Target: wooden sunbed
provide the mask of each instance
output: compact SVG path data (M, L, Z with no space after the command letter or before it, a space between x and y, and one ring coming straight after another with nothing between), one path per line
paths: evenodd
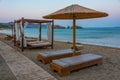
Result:
M72 50L70 49L67 49L63 50L55 51L51 52L39 53L37 57L38 60L45 64L51 63L52 61L53 60L67 57L71 57L73 54L72 55ZM80 53L80 51L76 51L76 55L79 55Z
M54 59L50 65L51 70L53 71L57 71L59 76L65 76L69 75L71 71L79 69L90 66L94 65L98 64L97 65L102 63L102 56L97 55L93 54L85 54L81 55L75 56L67 58L66 58L55 60Z

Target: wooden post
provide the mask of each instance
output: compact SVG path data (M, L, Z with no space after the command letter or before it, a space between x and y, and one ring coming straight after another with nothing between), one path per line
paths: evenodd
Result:
M74 17L73 22L73 57L76 53L76 21Z
M53 49L54 45L53 47L54 43L54 20L52 20L52 44L51 48Z
M39 23L39 41L41 41L41 23Z
M23 30L21 34L22 36L22 43L21 48L22 46L21 50L24 51L24 37ZM23 16L21 20L22 24L23 29L24 27L24 20Z
M16 30L15 25L16 22L14 20L13 32L14 30L13 40L14 38L14 46L16 46L16 32L15 28Z
M14 37L14 24L15 23L11 24L12 30L12 37Z

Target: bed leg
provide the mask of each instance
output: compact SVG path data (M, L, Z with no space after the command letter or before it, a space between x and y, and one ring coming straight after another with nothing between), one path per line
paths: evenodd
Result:
M101 58L97 63L96 65L99 65L103 63L103 60Z
M70 73L70 71L58 71L58 75L62 77L64 76L68 76Z
M66 76L70 74L70 71L68 71L64 70L57 65L52 63L51 62L50 67L51 71L54 71L52 72L57 71L58 75L62 77L62 76Z
M51 45L51 49L53 49L53 42Z

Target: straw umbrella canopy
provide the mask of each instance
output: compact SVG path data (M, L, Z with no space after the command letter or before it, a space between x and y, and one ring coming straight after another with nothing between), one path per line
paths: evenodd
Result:
M73 55L75 55L76 51L75 53L76 49L75 51L76 47L76 19L82 19L97 18L104 17L108 16L108 14L103 12L98 11L84 7L76 4L72 5L71 5L65 8L59 10L53 13L49 14L45 16L43 16L43 18L50 19L72 19L73 21Z

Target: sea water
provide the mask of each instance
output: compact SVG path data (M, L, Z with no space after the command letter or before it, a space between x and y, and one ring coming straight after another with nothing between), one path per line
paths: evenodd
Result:
M120 48L120 29L119 27L115 27L109 28L111 27L107 27L103 28L88 28L76 29L76 39L77 43L91 44L95 45L106 46ZM54 29L54 40L58 41L71 42L72 42L72 29ZM32 37L38 37L39 32L38 29L39 28L25 28L25 36ZM44 28L42 30L42 39L47 39L47 30L48 29ZM0 30L0 33L11 34L12 34L12 31L10 30Z

